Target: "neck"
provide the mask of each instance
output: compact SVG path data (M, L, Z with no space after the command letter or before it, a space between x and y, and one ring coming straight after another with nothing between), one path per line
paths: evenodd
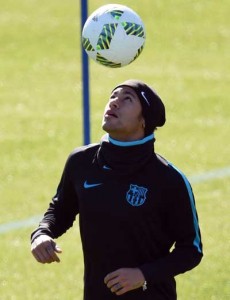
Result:
M108 138L109 142L117 146L126 147L132 146L141 145L149 141L154 139L154 134L150 134L152 135L149 135L141 139L130 141L121 141L114 139L109 135Z
M154 153L154 143L155 139L153 134L138 140L130 141L120 141L115 139L108 134L107 134L102 138L100 147L97 156L98 162L100 166L110 172L109 174L116 174L125 178L129 175L133 174L145 166L148 161L153 157Z

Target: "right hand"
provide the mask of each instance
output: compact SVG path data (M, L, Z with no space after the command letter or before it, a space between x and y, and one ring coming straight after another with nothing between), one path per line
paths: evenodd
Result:
M31 251L33 255L37 261L43 264L48 263L56 262L60 262L60 260L57 254L58 253L62 253L62 251L52 238L46 235L40 235L42 236L38 236L33 242L31 246Z

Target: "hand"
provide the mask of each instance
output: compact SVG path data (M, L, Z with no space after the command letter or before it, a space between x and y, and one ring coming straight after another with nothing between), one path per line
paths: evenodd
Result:
M136 268L122 268L108 274L104 279L104 282L111 291L117 295L121 295L129 291L142 287L145 281L144 275L143 274L140 269Z
M40 235L42 236L38 236L33 242L31 246L31 251L36 260L41 263L46 264L44 263L60 262L60 260L58 256L57 257L57 253L62 253L62 251L56 244L52 238L46 235Z

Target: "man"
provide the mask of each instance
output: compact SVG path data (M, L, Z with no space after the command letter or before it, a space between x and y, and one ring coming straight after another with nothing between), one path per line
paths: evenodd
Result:
M72 226L78 213L83 250L85 270L84 279L84 300L114 300L119 296L125 300L145 300L150 299L157 300L176 299L176 286L174 277L195 267L200 263L202 256L202 244L193 194L190 184L184 175L170 163L154 152L154 132L156 128L165 125L165 108L159 96L148 86L141 81L133 80L128 80L118 86L113 90L105 110L102 127L107 133L100 143L77 148L68 158L57 192L37 229L32 234L32 252L35 258L41 263L59 262L58 254L62 252L53 239L61 235Z

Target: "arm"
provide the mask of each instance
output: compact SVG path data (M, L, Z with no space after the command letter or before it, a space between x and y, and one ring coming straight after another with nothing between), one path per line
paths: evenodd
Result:
M59 237L64 233L72 226L76 216L78 212L78 204L77 197L72 180L71 176L72 172L72 168L71 157L66 164L62 177L55 196L50 204L48 209L45 214L37 229L31 234L31 240L32 244L31 248L32 252L36 259L40 262L46 262L59 261L55 254L61 252L60 248L56 245L53 239ZM50 253L47 257L47 248Z
M182 173L178 184L167 191L165 195L166 199L171 199L165 215L167 227L166 227L171 240L175 242L173 251L166 256L159 259L153 263L143 265L140 268L143 273L146 280L156 283L185 272L194 268L199 264L203 256L201 238L197 213L195 205L195 201L191 186L185 176Z

